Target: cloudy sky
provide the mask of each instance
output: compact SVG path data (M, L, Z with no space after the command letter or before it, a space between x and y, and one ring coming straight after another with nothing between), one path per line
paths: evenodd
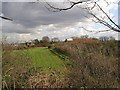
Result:
M30 40L37 39L35 38L40 39L44 36L48 36L51 38L57 37L61 40L63 40L67 38L75 36L79 37L83 35L89 35L90 37L109 36L114 36L117 40L118 36L118 33L112 31L106 32L96 33L88 32L84 30L81 28L79 27L84 27L89 30L102 30L107 29L101 25L98 25L85 17L82 15L86 15L87 13L83 10L77 7L74 7L73 9L66 11L58 12L54 12L50 11L46 8L47 4L44 2L37 3L19 2L2 2L2 10L1 15L4 16L11 18L13 21L4 20L0 21L2 22L2 34L6 36L7 36L8 40L14 42L28 41ZM118 21L118 5L117 7L118 0L106 0L109 2L109 7L107 7L107 4L102 0L100 3L101 7L103 7L106 12L108 11L112 13L109 13L109 15L114 18L112 19L117 23ZM67 7L68 5L68 4L61 2L53 2L55 3L50 3L58 7ZM99 11L98 13L96 9L95 12L98 15L102 15ZM94 18L92 17L88 15L89 18ZM113 3L114 4L110 4L111 3Z

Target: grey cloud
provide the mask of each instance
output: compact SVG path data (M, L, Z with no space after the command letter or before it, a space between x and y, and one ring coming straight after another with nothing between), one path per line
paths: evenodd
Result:
M3 33L14 33L25 34L29 33L33 34L41 31L35 30L38 29L37 27L41 28L44 33L46 29L47 32L46 33L53 31L61 30L65 28L65 27L69 27L74 25L78 22L80 21L84 21L85 19L84 17L79 14L81 13L85 13L79 9L75 9L77 8L67 11L60 12L56 12L48 11L45 7L46 4L42 2L40 3L36 3L20 2L3 2L2 5L2 12L5 16L13 19L13 22L3 20ZM45 25L46 28L41 27L39 26ZM50 27L48 26L52 24L53 24L53 27ZM56 3L59 4L61 3Z
M4 15L9 17L13 18L14 22L17 23L18 23L26 27L31 28L29 27L34 27L44 24L52 24L67 23L72 23L82 21L85 19L80 13L85 13L79 9L75 9L77 8L68 11L58 12L54 13L56 12L49 11L46 9L44 5L46 4L42 2L40 3L33 3L35 4L31 3L13 2L9 3L11 2L7 3L3 3L3 8L2 8L3 10L2 11Z
M26 28L19 24L16 24L9 21L2 21L2 33L12 33L10 34L14 33L23 34L33 33L34 31L31 29Z

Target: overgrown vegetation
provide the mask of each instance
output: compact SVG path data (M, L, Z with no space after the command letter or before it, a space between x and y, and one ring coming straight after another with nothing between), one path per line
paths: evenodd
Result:
M71 71L71 75L70 73L69 78L71 78L72 87L80 87L95 88L93 87L102 88L115 88L119 87L119 79L120 79L118 75L118 63L119 65L118 58L119 60L118 42L116 41L107 41L103 42L98 40L88 39L80 39L70 42L63 43L60 45L61 44L55 46L54 50L58 53L63 54L69 56L76 65L70 68L69 66L69 70Z

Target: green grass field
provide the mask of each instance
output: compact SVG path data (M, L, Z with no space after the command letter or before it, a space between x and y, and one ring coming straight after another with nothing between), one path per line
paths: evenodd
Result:
M45 73L50 73L54 71L56 72L54 73L58 72L60 72L58 73L64 75L67 70L67 68L66 68L64 60L60 58L56 55L51 52L48 48L30 48L32 49L22 50L18 50L15 52L20 53L25 53L29 55L30 55L33 65L34 68L39 68Z

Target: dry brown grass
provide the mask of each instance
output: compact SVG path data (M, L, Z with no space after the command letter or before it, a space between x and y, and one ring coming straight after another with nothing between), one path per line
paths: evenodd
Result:
M54 75L50 75L46 74L47 75L43 75L31 76L29 79L30 87L33 88L68 88L70 86L69 83L69 78L59 78L59 77Z

